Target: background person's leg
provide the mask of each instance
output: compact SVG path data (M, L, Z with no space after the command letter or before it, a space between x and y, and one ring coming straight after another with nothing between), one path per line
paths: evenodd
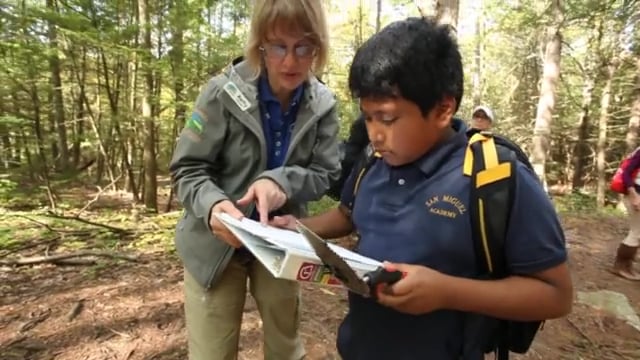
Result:
M618 247L613 269L614 273L629 280L640 281L640 275L633 270L633 263L640 245L640 212L635 210L627 198L625 196L623 200L628 213L629 227L629 231L627 236Z

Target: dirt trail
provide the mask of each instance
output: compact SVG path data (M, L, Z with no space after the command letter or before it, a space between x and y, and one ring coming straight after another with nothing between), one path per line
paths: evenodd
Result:
M175 257L161 254L143 256L144 263L119 263L102 268L62 267L47 265L0 270L0 360L36 359L77 360L121 360L186 359L184 320L182 314L182 276L180 263ZM533 350L519 359L640 359L640 332L609 314L576 304L573 313L567 318L548 322L536 341ZM614 248L625 233L625 220L609 217L571 217L564 220L570 251L571 267L577 291L608 289L626 294L636 312L640 312L640 285L615 277L607 271ZM337 326L346 310L345 292L341 289L303 285L304 310L302 331L310 359L337 359L334 342ZM244 316L240 359L262 359L260 321L254 301L248 299ZM70 320L73 309L79 314Z

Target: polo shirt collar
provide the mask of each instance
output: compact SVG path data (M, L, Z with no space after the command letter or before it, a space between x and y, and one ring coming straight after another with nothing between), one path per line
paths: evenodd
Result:
M454 118L451 125L455 132L450 138L437 145L416 161L414 164L428 177L432 176L437 171L449 160L450 156L462 147L466 147L468 141L466 133L466 126L462 120Z
M259 91L259 97L261 101L268 102L280 102L277 98L273 93L268 81L268 75L264 72L260 77L258 85ZM294 90L290 105L299 104L302 97L304 88L304 84L302 84Z

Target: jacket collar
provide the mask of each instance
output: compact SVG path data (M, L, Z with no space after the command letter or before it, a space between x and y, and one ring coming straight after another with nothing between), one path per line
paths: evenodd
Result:
M244 111L251 112L258 107L258 86L259 76L257 77L248 63L241 58L238 58L223 71L229 82L234 83L250 104L249 108ZM301 107L310 107L313 113L319 115L324 113L333 107L336 101L334 95L311 73L304 85L305 87Z

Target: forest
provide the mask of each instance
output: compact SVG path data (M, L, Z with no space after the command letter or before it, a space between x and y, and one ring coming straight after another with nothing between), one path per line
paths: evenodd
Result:
M182 359L186 353L182 300L182 268L173 244L173 234L181 209L171 187L168 166L179 135L204 83L243 53L253 0L2 0L0 10L0 359ZM329 63L320 77L335 93L339 102L340 138L344 140L359 110L347 87L348 70L355 52L366 39L387 24L409 16L434 16L451 26L462 52L465 75L465 94L457 116L469 121L472 109L481 104L494 110L494 131L513 140L525 150L563 219L577 294L573 313L565 319L549 321L525 359L638 359L640 287L608 273L616 246L629 229L619 196L608 185L621 160L640 145L640 1L636 0L322 0L327 8L331 39ZM309 359L336 359L335 332L346 307L344 289L304 284L303 331ZM262 359L260 318L250 298L245 308L240 359ZM626 312L622 317L586 300L597 291L609 301L621 301ZM336 205L327 197L310 205L313 213Z

